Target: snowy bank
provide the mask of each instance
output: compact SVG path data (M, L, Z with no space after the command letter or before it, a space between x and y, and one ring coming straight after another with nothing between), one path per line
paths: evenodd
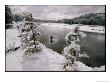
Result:
M7 54L6 57L6 71L22 71L22 67L20 62L20 58L21 60L22 58L21 54L20 56L21 52L22 51L19 50L15 51L16 52L12 51L5 54Z
M63 65L64 60L65 62L65 58L66 57L62 56L56 52L55 53L52 49L46 48L44 45L40 44L42 45L42 49L41 52L39 52L31 56L25 56L23 62L22 63L24 72L25 71L62 71Z
M104 26L97 26L93 27L89 25L84 25L76 24L68 25L70 24L57 23L42 23L41 25L45 26L49 26L52 27L65 29L69 30L73 30L76 26L79 26L81 31L91 32L96 33L103 33L101 34L105 33L105 29Z
M56 52L55 52L51 49L46 48L45 46L41 44L42 48L41 52L39 52L33 55L27 56L25 55L24 57L23 54L25 52L20 49L14 52L7 53L6 58L6 71L62 71L63 67L63 64L65 60L65 58L66 57L62 56Z
M20 38L16 36L19 36L18 30L16 29L6 29L6 51L10 50L8 49L13 49L17 47L20 47L21 43L20 42Z
M105 66L97 67L92 68L92 67L87 66L83 63L79 61L76 61L74 65L73 64L73 69L77 71L105 71Z

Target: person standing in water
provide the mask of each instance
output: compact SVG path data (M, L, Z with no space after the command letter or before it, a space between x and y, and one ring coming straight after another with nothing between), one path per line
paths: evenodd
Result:
M54 42L53 39L54 38L51 34L50 39L51 44Z

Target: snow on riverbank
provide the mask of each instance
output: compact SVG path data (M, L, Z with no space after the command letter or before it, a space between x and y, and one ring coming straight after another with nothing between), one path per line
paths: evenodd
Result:
M80 61L76 61L74 65L73 64L73 69L77 71L105 71L105 66L95 67L94 68L87 66L81 62Z
M6 71L64 71L63 66L64 62L66 61L65 57L56 52L53 51L53 50L46 47L42 44L41 43L42 47L42 51L30 56L23 56L23 51L20 49L14 52L13 51L8 53L7 52L6 59ZM76 61L72 68L69 68L73 71L105 71L105 66L97 67L94 68L86 66L86 65L79 61Z
M40 25L53 27L57 28L61 28L71 30L75 28L73 27L79 26L81 31L91 32L98 33L105 33L105 29L104 26L97 26L93 27L89 25L73 24L71 25L61 23L43 23Z

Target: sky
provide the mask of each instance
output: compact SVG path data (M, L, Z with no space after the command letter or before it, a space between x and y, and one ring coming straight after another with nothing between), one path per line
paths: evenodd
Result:
M80 6L76 5L78 6L72 5L64 5L66 6L62 5L58 6L60 5L53 5L55 6L49 5L24 5L26 6L22 5L10 5L10 7L12 11L13 14L18 13L16 14L20 14L24 12L29 12L33 14L34 18L38 19L47 20L56 20L68 18L74 18L79 16L82 15L90 13L101 13L105 12L105 6L98 6L100 5L96 6L92 6L90 5L86 6L88 5L84 6Z

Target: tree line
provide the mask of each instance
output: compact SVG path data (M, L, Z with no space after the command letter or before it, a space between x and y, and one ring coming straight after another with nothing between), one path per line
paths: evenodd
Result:
M99 13L93 14L95 13L89 13L91 14L86 14L72 19L63 19L62 21L67 24L78 24L91 25L100 25L105 26L105 13Z

